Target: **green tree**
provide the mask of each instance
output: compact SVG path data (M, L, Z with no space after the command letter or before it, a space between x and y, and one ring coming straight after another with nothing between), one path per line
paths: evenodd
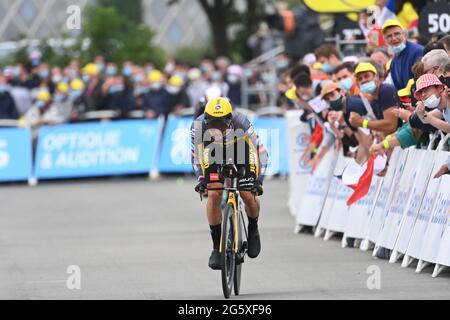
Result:
M97 55L102 55L109 60L121 63L128 59L139 64L147 62L152 62L160 67L165 64L165 53L161 48L151 43L156 34L147 26L129 19L118 11L116 7L112 6L91 6L86 9L84 22L80 39L89 39L90 43L88 48L82 55L83 60L91 59Z
M216 55L220 55L232 57L238 57L241 59L247 59L250 54L246 45L246 40L250 34L256 30L258 24L263 17L263 12L265 4L267 4L267 0L246 0L246 9L244 13L239 13L236 9L235 4L235 0L216 0L212 1L204 0L197 0L205 13L209 22L215 51ZM234 40L229 38L228 30L231 25L237 26L239 30ZM167 0L169 5L177 4L180 0Z

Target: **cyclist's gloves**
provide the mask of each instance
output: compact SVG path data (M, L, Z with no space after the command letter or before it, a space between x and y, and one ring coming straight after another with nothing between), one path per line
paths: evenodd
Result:
M260 196L263 195L263 189L262 184L261 182L257 180L254 184L252 188L251 187L251 192L256 195Z
M195 186L195 192L203 194L207 188L207 184L204 178L205 177L200 176L198 179L199 183Z

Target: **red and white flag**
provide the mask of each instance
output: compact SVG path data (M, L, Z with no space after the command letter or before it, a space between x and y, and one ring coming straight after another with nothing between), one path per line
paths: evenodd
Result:
M342 182L353 190L355 190L351 197L347 200L347 205L350 206L367 195L369 192L372 181L373 174L377 174L384 170L386 166L386 156L372 155L364 165L360 166L353 159L345 169L342 175Z

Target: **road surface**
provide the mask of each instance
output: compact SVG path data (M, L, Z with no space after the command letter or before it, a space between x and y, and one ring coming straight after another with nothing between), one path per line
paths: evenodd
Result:
M193 191L194 179L169 177L156 182L141 178L123 178L43 183L33 188L23 185L0 186L0 299L222 299L220 272L209 270L207 263L211 248L211 241L202 202ZM428 268L421 274L415 274L413 268L401 269L399 264L392 264L372 258L370 253L352 249L342 249L338 239L325 242L308 234L294 235L294 219L289 215L287 207L288 181L280 179L266 181L260 221L262 248L261 256L254 260L247 259L243 268L241 296L236 299L447 299L450 295L450 274L447 270L437 280L431 277L432 268ZM380 290L369 290L367 286L367 268L374 265L380 267ZM69 290L66 283L68 278L71 285L80 284L80 289ZM79 282L73 279L80 273Z

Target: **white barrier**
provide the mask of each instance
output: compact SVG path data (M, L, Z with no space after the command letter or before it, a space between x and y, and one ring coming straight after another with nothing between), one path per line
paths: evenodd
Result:
M286 112L286 116L288 129L288 144L290 152L289 157L289 180L290 190L289 201L288 203L291 215L295 216L299 209L302 200L302 196L305 192L306 188L308 184L311 170L304 162L300 160L301 156L308 145L311 134L309 124L299 121L300 116L303 114L303 111L294 110Z
M436 152L429 150L417 150L419 153L420 161L421 165L414 168L418 170L417 176L413 177L414 181L410 201L409 199L408 204L404 209L401 221L397 221L397 232L398 236L394 246L390 261L391 263L395 263L401 255L405 253L408 247L409 242L414 229L414 225L423 199L424 199L432 172L435 161L435 156ZM408 192L410 191L409 186L406 186Z
M316 173L312 175L298 213L296 223L306 225L316 225L316 237L321 237L326 229L324 237L326 241L336 232L344 232L342 243L345 247L347 238L362 239L360 250L368 250L371 243L375 244L374 255L380 247L392 250L390 262L394 263L404 254L402 267L408 267L414 258L420 260L415 272L421 272L425 266L431 263L435 265L433 277L437 277L442 270L450 265L450 176L444 176L439 179L433 179L432 175L450 158L450 152L439 151L395 148L391 157L385 178L374 177L369 194L349 208L345 203L352 193L351 189L343 184L336 176L342 173L341 167L349 161L340 154L334 162L335 153L329 152ZM329 176L328 183L324 175L328 172Z
M366 197L361 199L351 206L348 212L347 217L347 221L346 225L344 229L345 231L343 239L342 246L345 247L347 238L363 239L365 235L365 229L368 221L370 217L370 211L371 209L381 183L381 180L378 176L373 177L369 192Z
M408 158L405 164L403 172L400 173L396 176L400 179L396 182L392 194L392 204L388 209L381 229L379 238L377 242L377 246L392 250L393 249L398 236L401 222L403 217L403 213L411 199L412 194L411 190L415 183L417 177L422 166L417 166L418 163L422 163L423 158L426 152L424 150L410 149L408 152Z
M381 190L375 202L371 216L366 241L369 241L373 243L376 243L385 218L385 213L388 209L391 203L392 197L391 195L395 185L395 178L399 175L399 171L397 167L397 164L405 162L407 154L407 152L402 152L398 149L395 149L392 155L390 160L389 167L381 185Z
M446 267L450 266L450 218L448 218L450 214L450 195L447 193L447 199L445 204L442 209L443 210L441 214L444 214L448 219L443 236L442 236L437 257L436 262L435 268L432 276L437 277L442 270ZM443 190L450 191L450 176L446 176L442 178L441 185Z
M297 225L306 226L316 226L319 220L331 180L333 171L337 158L337 152L331 151L325 155L315 171L311 176L300 206L297 215L297 220L296 218Z
M350 160L351 159L346 157L341 153L340 153L336 162L336 165L333 172L333 176L331 180L329 189L316 232L315 236L318 237L322 234L324 230L326 231L325 240L327 240L332 236L334 232L339 231L346 220L346 216L347 206L341 207L339 210L337 202L339 191L350 192L348 188L344 188L341 181L337 176L342 175L343 170ZM341 195L339 201L342 201L343 197Z
M421 202L421 204L408 245L402 264L402 267L408 267L414 259L419 259L422 245L424 240L426 229L431 218L431 214L440 185L441 179L430 179L427 185L425 195ZM435 164L433 167L433 172L435 172L437 167L445 160L445 153L438 153L435 157Z
M418 265L415 272L421 272L425 266L431 263L436 263L437 257L439 253L439 250L448 219L448 214L450 194L450 188L444 188L445 184L441 180L441 186L436 196L435 202L431 214L431 218L429 222L423 239L423 243L420 252ZM447 180L448 176L443 179Z

